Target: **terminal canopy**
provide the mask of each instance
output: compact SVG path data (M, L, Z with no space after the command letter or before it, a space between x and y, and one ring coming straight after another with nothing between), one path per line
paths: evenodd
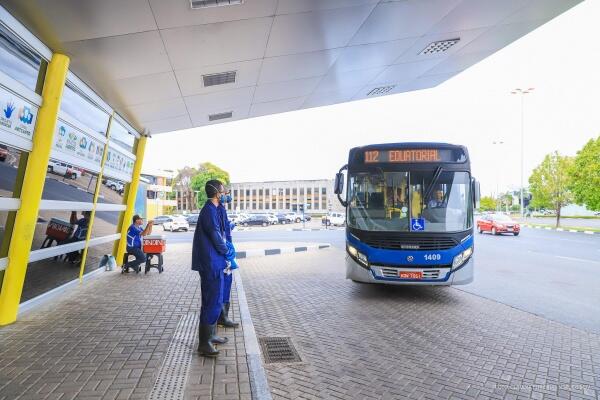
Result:
M373 0L123 0L115 1L73 0L3 0L3 5L53 50L71 56L71 69L135 127L153 134L338 103L435 87L576 5L581 0L409 0L395 1Z

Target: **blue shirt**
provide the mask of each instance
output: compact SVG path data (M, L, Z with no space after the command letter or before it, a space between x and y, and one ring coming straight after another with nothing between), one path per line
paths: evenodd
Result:
M141 233L143 232L144 228L135 224L133 224L128 228L127 237L127 247L140 248L142 247L141 238Z
M73 235L74 238L78 240L85 240L88 228L88 221L84 218L80 218L76 223L77 227Z
M221 274L226 267L226 261L225 256L228 250L225 241L225 227L222 215L212 201L208 200L203 207L200 213L194 234L192 254L192 270L198 271L202 274L212 279L216 278Z

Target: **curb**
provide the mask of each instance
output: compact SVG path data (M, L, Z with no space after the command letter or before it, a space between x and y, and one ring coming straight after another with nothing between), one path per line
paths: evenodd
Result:
M328 243L323 243L321 244L317 244L304 246L292 247L275 248L267 249L253 249L245 251L240 251L236 253L236 259L242 259L254 257L258 257L293 253L304 252L308 251L326 249L332 246Z
M587 230L567 229L561 228L554 228L547 226L537 226L526 224L522 224L523 227L531 228L533 229L537 229L552 230L561 232L582 233L590 235L600 234L600 232L596 232Z
M233 271L234 275L239 309L240 309L240 319L242 327L250 382L251 398L254 400L272 400L271 393L261 355L259 343L249 310L241 276L238 269Z
M346 229L344 228L327 228L329 229L321 228L293 228L291 229L287 229L287 231L338 231Z

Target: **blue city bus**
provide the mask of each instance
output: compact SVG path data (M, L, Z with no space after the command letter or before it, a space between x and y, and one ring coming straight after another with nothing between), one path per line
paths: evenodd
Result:
M396 143L364 146L350 149L348 162L336 175L334 190L346 211L346 277L356 282L401 285L461 285L473 282L474 270L473 251L474 247L473 230L473 214L479 200L479 184L471 175L469 156L466 147L443 143Z

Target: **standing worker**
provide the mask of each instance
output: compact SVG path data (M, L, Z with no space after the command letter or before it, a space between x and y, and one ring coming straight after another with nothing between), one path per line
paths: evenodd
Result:
M225 225L221 214L218 210L221 198L226 195L223 184L217 180L209 180L204 187L208 199L200 212L197 226L194 233L192 255L192 270L199 271L201 283L201 306L199 326L199 344L198 351L202 356L215 357L220 353L212 343L227 343L227 338L216 337L216 325L222 310L224 271L227 266L226 256L230 254L225 239Z
M230 307L230 297L233 277L232 270L238 268L234 258L228 259L228 266L225 271L224 277L222 310L218 320L218 325L225 327L237 328L240 324L228 318L228 315ZM232 243L231 226L227 216L227 211L224 204L232 202L232 196L227 192L225 196L221 196L220 202L218 209L224 222L225 230L225 238L227 242L228 249L235 251Z

